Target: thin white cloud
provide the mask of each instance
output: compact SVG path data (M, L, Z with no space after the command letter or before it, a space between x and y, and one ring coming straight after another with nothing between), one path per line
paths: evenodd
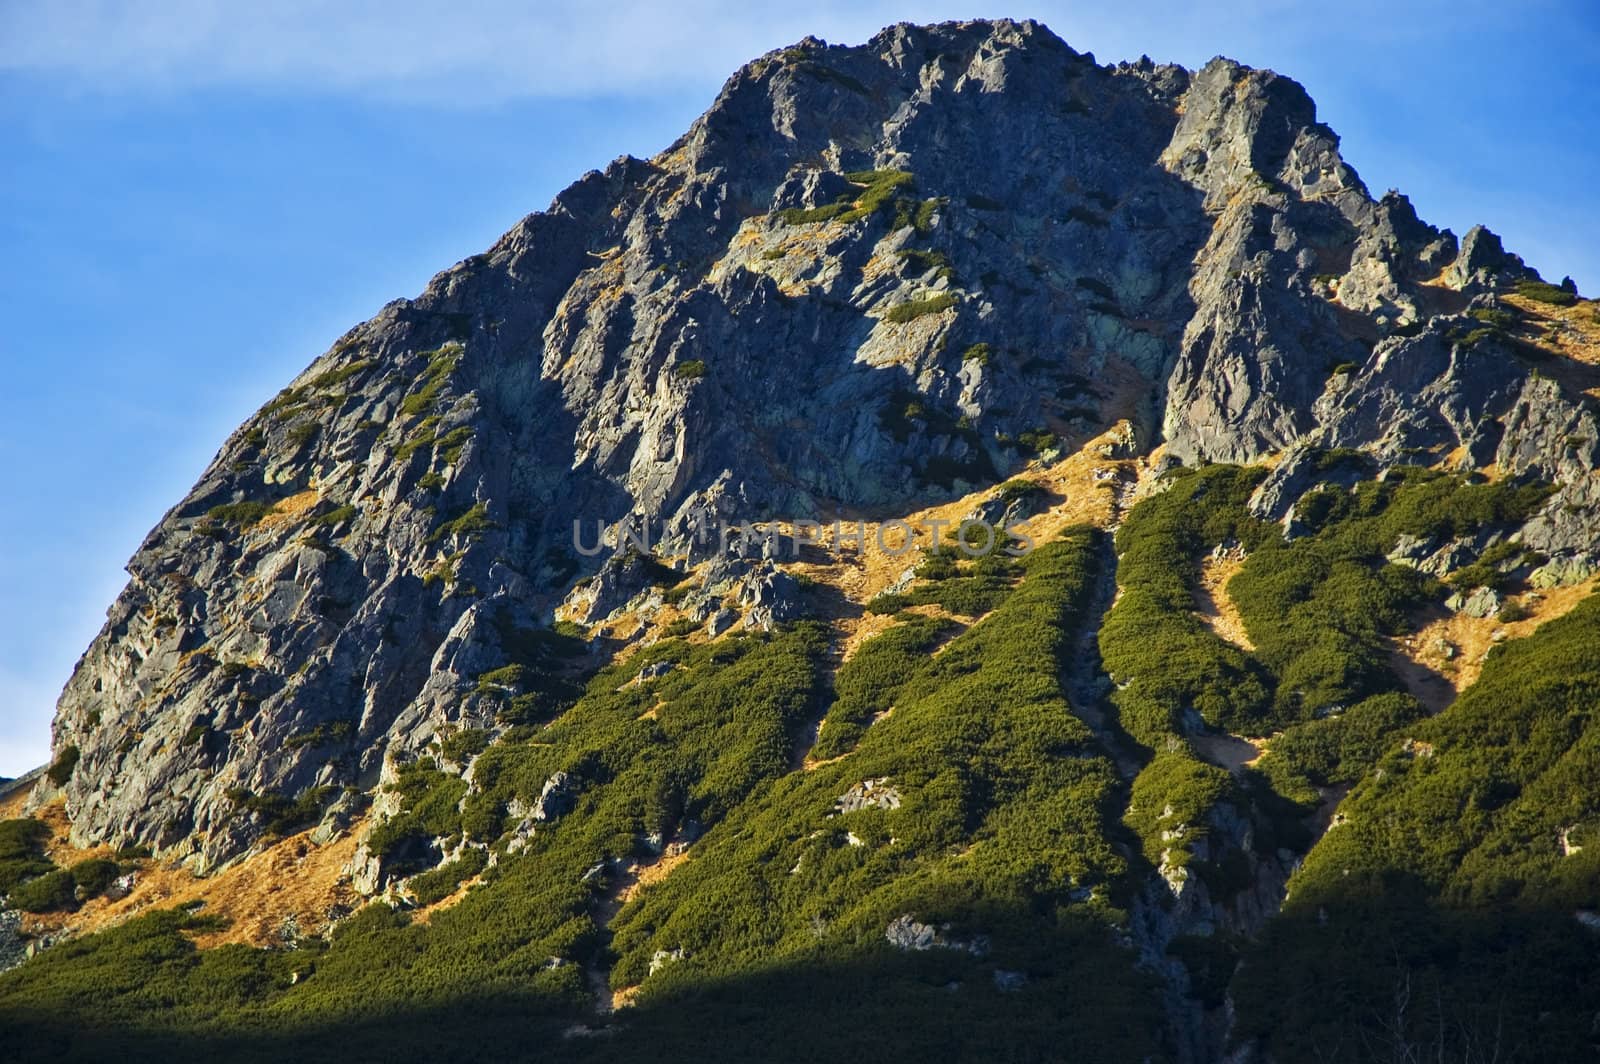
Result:
M721 78L765 51L813 34L835 42L859 43L889 23L987 17L1039 18L1079 48L1099 50L1112 60L1141 54L1196 64L1221 51L1249 61L1288 42L1321 42L1331 34L1324 11L1283 0L1168 0L1131 6L1122 0L1012 0L815 0L801 5L763 0L681 0L677 2L542 0L520 3L509 0L276 0L252 4L221 0L8 0L0 5L0 69L47 75L90 89L114 92L177 91L218 86L349 94L463 104L532 97L622 96ZM1346 15L1334 33L1345 44L1373 33L1419 32L1430 20L1414 16L1397 27L1367 19L1386 11L1384 0L1347 0Z
M657 88L691 77L722 76L754 56L814 32L857 42L898 17L953 17L939 5L871 2L754 5L723 0L687 0L670 4L624 0L604 5L561 0L527 5L498 0L458 0L449 4L402 0L288 0L248 5L219 0L127 0L14 0L0 9L0 68L62 76L99 89L181 89L219 85L346 92L461 102L537 96L624 94Z

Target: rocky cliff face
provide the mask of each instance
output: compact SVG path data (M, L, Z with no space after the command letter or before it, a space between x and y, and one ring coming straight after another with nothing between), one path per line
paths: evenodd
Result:
M698 558L697 523L891 513L1003 479L1038 452L1067 447L1105 429L1104 381L1131 374L1146 395L1136 450L1161 445L1182 461L1247 461L1313 446L1363 448L1380 463L1451 460L1567 482L1528 536L1577 573L1589 565L1597 430L1580 381L1540 372L1503 330L1482 327L1510 286L1536 276L1481 229L1460 240L1419 220L1403 195L1371 196L1299 84L1218 58L1196 73L1147 61L1103 67L1031 22L892 27L855 49L808 40L743 67L684 137L652 160L623 158L577 182L498 241L348 333L229 439L195 488L154 529L129 564L130 582L60 698L56 752L77 764L64 791L78 841L146 842L209 869L243 854L285 806L374 787L389 756L419 749L449 726L496 724L474 679L510 662L564 601L592 621L640 586L615 562L573 549L572 522L651 521L662 558Z

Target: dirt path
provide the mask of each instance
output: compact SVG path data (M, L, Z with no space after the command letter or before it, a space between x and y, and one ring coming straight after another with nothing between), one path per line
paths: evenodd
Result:
M599 896L591 910L591 917L602 933L609 933L611 924L620 911L645 888L663 880L689 857L688 847L670 844L662 853L644 861L629 861L613 872L604 893ZM630 1004L637 991L637 987L613 990L610 983L611 968L592 962L585 967L585 980L595 998L597 1013L607 1015Z
M1231 550L1209 554L1202 559L1199 581L1193 590L1195 614L1216 634L1225 641L1248 652L1255 649L1236 605L1227 591L1227 584L1243 567L1247 558L1242 549L1237 547Z
M1122 778L1131 782L1141 768L1143 759L1129 739L1111 726L1110 682L1104 671L1098 641L1105 616L1114 605L1119 592L1117 581L1118 560L1112 536L1135 499L1147 488L1150 466L1147 462L1136 476L1118 476L1110 495L1111 510L1106 526L1109 530L1100 545L1096 583L1078 633L1077 644L1063 675L1063 684L1074 712L1091 730L1110 756Z
M1236 735L1226 734L1208 734L1189 737L1189 742L1199 756L1207 762L1237 775L1262 755L1264 749L1255 742Z
M1406 690L1432 714L1440 713L1452 704L1458 693L1451 679L1422 661L1412 657L1403 643L1396 641L1391 646L1389 657L1389 666L1402 683Z
M1476 681L1493 646L1533 634L1541 625L1564 615L1600 587L1600 579L1593 579L1563 587L1523 592L1507 600L1525 614L1516 620L1502 620L1496 616L1477 618L1450 612L1439 606L1417 618L1417 632L1391 641L1391 666L1410 692L1432 712L1439 712L1451 705L1458 693Z

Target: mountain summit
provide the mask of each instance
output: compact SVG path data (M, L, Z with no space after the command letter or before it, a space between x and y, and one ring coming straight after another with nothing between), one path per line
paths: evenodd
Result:
M1295 81L1218 57L1196 72L1147 60L1103 66L1032 21L893 26L858 48L809 39L739 69L690 131L649 160L624 157L563 191L492 246L349 331L225 443L128 564L131 578L61 696L51 768L28 807L62 836L54 854L90 849L129 882L107 901L15 829L16 892L67 874L60 910L109 915L0 982L0 1023L31 1044L91 1055L100 1033L131 1024L130 1053L193 1038L197 1052L332 1053L318 1031L463 1056L1379 1060L1424 1047L1452 1060L1592 1039L1593 1001L1524 1016L1525 994L1493 986L1495 948L1563 972L1599 921L1577 872L1593 811L1563 750L1598 737L1581 696L1595 613L1580 598L1600 555L1600 317L1477 228L1458 239L1392 191L1374 198ZM152 901L138 879L230 885L292 931L231 932L182 910L119 922ZM167 1006L108 989L103 1020L76 1026L75 974L162 945ZM941 523L995 527L1034 550L940 551ZM300 875L319 909L276 909L241 883ZM932 530L903 558L875 530ZM1483 923L1482 906L1522 896L1518 920ZM1498 753L1470 747L1473 735L1504 729ZM816 522L822 542L793 543L797 523Z

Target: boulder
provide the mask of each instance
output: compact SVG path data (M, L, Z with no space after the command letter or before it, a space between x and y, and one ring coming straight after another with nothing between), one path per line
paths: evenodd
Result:
M549 822L567 814L575 807L579 787L578 782L563 771L558 771L546 781L530 815L535 822Z

